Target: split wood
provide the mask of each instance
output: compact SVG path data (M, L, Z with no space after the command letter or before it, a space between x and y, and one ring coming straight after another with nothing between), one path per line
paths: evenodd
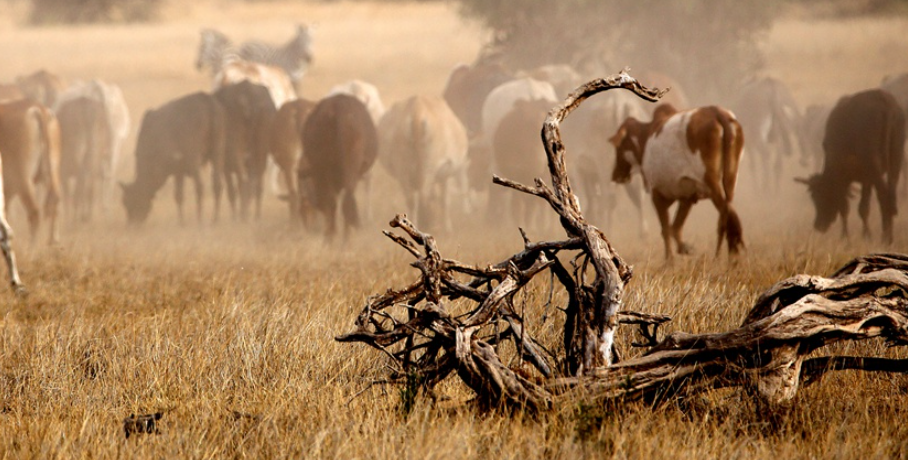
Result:
M561 402L580 398L593 401L658 399L716 388L741 386L771 406L790 402L801 385L812 382L828 371L847 369L894 372L908 372L908 360L853 356L807 357L814 351L837 341L882 338L892 345L904 346L908 341L908 255L880 254L857 258L828 278L799 275L780 282L761 295L740 328L729 332L695 335L678 332L658 341L658 327L671 319L667 316L620 311L624 289L632 275L632 268L615 251L603 233L585 220L566 173L565 150L558 125L588 97L606 90L622 88L653 102L666 92L643 86L624 71L579 87L547 115L542 132L552 186L537 178L532 187L495 176L492 182L543 198L558 215L567 239L531 243L524 234L524 250L498 263L482 268L442 257L432 236L420 231L402 214L389 224L406 235L383 232L417 259L411 264L420 271L420 278L408 286L370 297L355 322L355 330L335 338L342 342L362 342L385 353L394 365L386 381L413 384L431 393L437 384L454 374L473 390L478 401L488 407L504 405L535 411L549 409ZM530 331L525 317L514 306L514 298L533 278L545 272L552 276L568 294L560 351L550 352ZM642 356L618 362L614 350L614 334L620 324L637 325L648 349ZM498 351L508 341L528 366L507 366Z

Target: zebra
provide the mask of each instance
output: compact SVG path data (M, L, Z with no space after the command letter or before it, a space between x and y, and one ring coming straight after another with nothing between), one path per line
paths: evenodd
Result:
M217 74L225 61L240 59L270 65L284 69L296 85L301 80L312 60L311 44L312 40L308 25L298 23L295 36L281 47L258 41L247 41L236 47L226 35L214 29L202 29L201 34L201 40L196 65L199 70L207 66L211 68L213 74Z

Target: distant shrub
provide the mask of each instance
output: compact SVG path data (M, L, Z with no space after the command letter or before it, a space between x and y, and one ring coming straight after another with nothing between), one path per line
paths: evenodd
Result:
M29 20L32 24L67 24L113 22L140 22L155 19L165 0L31 0L32 5Z

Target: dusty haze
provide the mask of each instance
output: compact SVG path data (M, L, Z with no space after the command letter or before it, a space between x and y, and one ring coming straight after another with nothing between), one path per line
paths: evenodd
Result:
M63 216L59 248L30 242L20 203L10 205L22 277L32 294L23 301L0 289L0 451L14 457L207 457L211 456L388 458L483 457L663 456L670 447L680 458L740 456L767 458L802 456L906 456L908 436L901 415L908 401L905 377L845 375L832 377L804 392L797 409L777 432L769 432L739 395L707 395L698 410L629 408L629 415L604 420L607 429L586 433L584 419L570 409L536 420L483 417L462 405L469 393L454 383L445 387L450 399L444 410L423 405L407 420L396 411L397 389L378 387L352 398L367 385L364 376L381 376L381 356L362 347L336 344L331 337L348 330L365 297L414 279L407 256L379 233L404 204L397 185L377 164L372 216L351 242L326 244L320 236L289 228L283 203L267 193L262 222L177 225L170 186L159 192L147 225L128 229L119 196L102 218L76 227ZM32 28L23 26L24 4L0 2L0 83L44 67L68 80L100 78L122 86L134 123L117 178L132 180L135 131L144 111L190 92L210 89L209 77L194 68L200 28L215 27L237 41L254 38L280 43L289 38L297 21L314 25L314 62L303 83L302 96L317 100L333 85L356 77L376 84L387 106L413 94L440 94L452 67L474 59L487 35L474 24L462 23L453 6L440 2L172 2L160 23ZM737 201L748 250L736 266L713 256L717 212L705 201L695 206L685 231L697 254L665 268L658 225L650 204L645 204L650 233L641 238L626 200L619 206L628 221L615 223L607 234L620 254L636 267L627 304L630 309L674 315L672 330L717 331L736 326L756 295L783 277L803 271L824 275L852 256L869 251L908 251L908 207L902 201L892 248L875 241L839 240L837 223L827 236L812 232L813 213L805 190L787 177L773 194L761 194L742 172ZM876 86L885 75L908 71L908 19L901 17L820 20L803 12L780 19L760 43L768 61L765 73L787 82L801 104L832 103L841 95ZM461 220L458 233L437 235L443 255L473 263L488 264L520 249L520 235L510 224L487 230L478 214ZM120 421L128 414L165 410L161 435L123 441ZM790 159L788 177L810 173ZM873 234L880 234L876 203L871 210ZM854 202L851 234L861 234ZM250 419L231 417L232 411L255 415ZM543 232L527 229L533 239Z

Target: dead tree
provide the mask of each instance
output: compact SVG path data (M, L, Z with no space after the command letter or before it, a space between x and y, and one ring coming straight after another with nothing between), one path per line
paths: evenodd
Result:
M420 271L420 278L408 286L371 297L355 321L354 331L336 338L340 342L363 342L387 354L392 364L389 382L416 382L429 393L440 382L455 373L484 404L514 406L536 411L579 397L595 400L657 398L710 388L744 386L770 404L787 403L803 382L810 382L829 370L852 369L906 372L906 361L869 357L823 357L806 359L810 353L835 341L883 337L895 345L905 345L908 328L908 257L900 255L873 255L853 261L830 278L800 275L781 282L762 295L740 328L724 333L695 335L676 333L658 342L657 330L669 317L620 311L623 291L633 271L614 250L604 234L585 220L566 173L565 152L558 126L585 99L604 90L624 88L649 101L657 100L664 92L643 87L625 72L582 85L548 115L542 131L552 185L537 178L532 187L494 176L493 182L545 199L559 217L567 237L559 241L530 242L524 234L524 250L488 268L473 266L442 257L432 236L421 232L401 214L389 224L406 234L384 233L417 258L412 265ZM533 336L525 317L514 308L514 296L540 273L550 273L567 294L561 350L551 351ZM619 324L636 324L649 350L640 356L617 363L613 356L614 335ZM499 351L508 342L527 366L508 366Z

